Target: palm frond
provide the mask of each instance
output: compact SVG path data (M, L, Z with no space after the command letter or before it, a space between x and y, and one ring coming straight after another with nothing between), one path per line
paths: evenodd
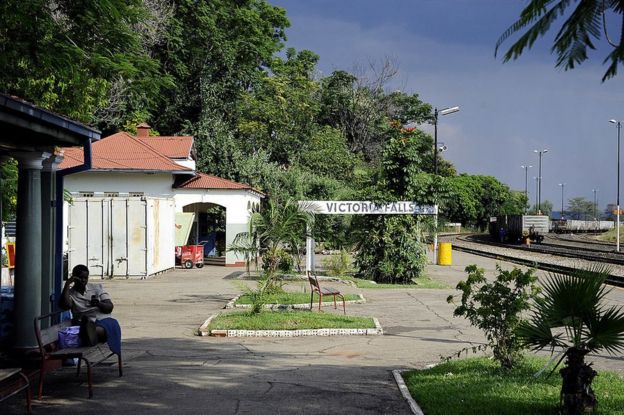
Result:
M582 62L587 59L587 48L595 49L591 38L600 39L602 32L602 8L600 2L592 1L588 2L581 2L564 23L557 34L551 50L558 56L556 67L562 66L566 69L572 69L577 64Z
M600 349L604 349L608 352L612 354L619 352L624 351L624 310L617 307L611 307L596 318L587 322L586 338L587 336L587 349L591 351Z
M542 293L535 302L534 312L530 321L522 323L517 330L518 338L527 345L535 349L541 349L547 347L575 347L583 350L592 351L603 349L610 353L624 350L624 310L619 307L606 307L603 300L610 291L604 283L610 272L610 268L599 263L586 269L578 270L571 275L550 274L548 279L544 281Z
M499 38L495 47L495 56L497 56L499 47L510 37L514 34L532 25L510 48L505 54L503 58L504 62L515 59L521 55L525 48L531 48L538 37L542 36L549 30L551 25L567 7L570 0L561 0L549 10L548 7L554 0L532 0L526 8L521 13L520 19L510 26Z

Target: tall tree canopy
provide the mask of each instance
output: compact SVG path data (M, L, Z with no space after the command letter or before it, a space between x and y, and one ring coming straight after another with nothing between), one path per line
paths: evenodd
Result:
M148 15L141 0L104 0L100 1L44 0L4 0L0 5L0 90L22 97L48 109L56 111L85 122L93 122L95 113L109 105L107 97L112 83L123 78L127 86L124 91L128 101L134 102L134 107L125 108L127 112L152 106L158 96L159 88L167 83L167 79L159 71L159 63L150 57L142 47L141 36L135 29Z

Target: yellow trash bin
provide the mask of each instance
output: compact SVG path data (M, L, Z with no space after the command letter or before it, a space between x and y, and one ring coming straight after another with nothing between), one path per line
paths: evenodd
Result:
M439 244L438 255L438 260L437 264L440 265L452 265L452 244L450 243L441 243Z

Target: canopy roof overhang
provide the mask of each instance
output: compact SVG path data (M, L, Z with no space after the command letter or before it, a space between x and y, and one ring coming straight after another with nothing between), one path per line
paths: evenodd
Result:
M81 146L87 138L91 141L99 140L101 135L98 131L75 121L41 108L15 97L0 94L0 152L23 151L34 151L51 148L57 146Z

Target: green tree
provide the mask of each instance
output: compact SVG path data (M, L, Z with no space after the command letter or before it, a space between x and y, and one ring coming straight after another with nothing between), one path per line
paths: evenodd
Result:
M530 49L538 38L546 36L555 22L560 18L564 20L553 40L552 52L557 56L556 67L561 67L565 70L572 69L588 59L588 49L594 50L596 41L600 40L603 34L606 40L612 47L611 51L602 63L608 63L608 67L602 79L604 81L616 75L618 66L624 62L624 32L618 28L610 28L607 24L606 14L610 12L619 15L620 19L624 25L624 2L620 0L589 0L577 1L531 0L521 13L520 18L501 35L496 44L495 55L503 43L514 34L525 31L520 37L509 49L504 55L505 62L519 57L526 49ZM619 37L613 41L610 36L610 29L616 29L615 35Z
M356 236L358 240L355 259L359 274L362 278L375 280L376 282L411 283L413 279L421 274L426 263L426 251L424 243L425 226L418 216L394 215L368 215L355 220ZM436 195L443 194L443 181L422 172L422 167L428 163L422 156L422 149L428 147L429 137L418 131L404 131L399 123L394 123L387 131L388 139L383 155L380 169L371 188L366 191L368 198L380 204L402 200L410 200L424 204L433 204Z
M204 122L216 121L225 123L229 130L234 131L238 116L238 106L242 95L270 64L274 54L282 49L285 38L284 29L290 25L283 9L269 4L264 0L176 0L172 17L168 20L162 40L153 46L152 54L162 65L164 72L174 80L174 86L162 91L163 100L155 114L154 125L163 135L190 131L193 125L205 117Z
M141 0L106 0L91 2L32 0L7 0L0 3L0 68L0 83L2 91L17 95L46 108L85 122L93 122L95 112L109 107L109 93L114 82L119 79L126 80L125 94L131 104L125 110L129 113L150 109L158 98L160 88L169 81L160 74L158 62L150 57L142 47L141 36L135 29L148 15Z
M300 165L308 172L345 181L349 181L353 176L355 166L357 162L357 157L352 153L348 149L344 135L338 129L328 126L324 126L313 132L313 134L309 142L304 145L300 152L299 161Z
M240 117L237 127L239 136L243 137L248 154L262 148L269 153L270 159L282 165L289 166L298 160L300 148L308 144L315 129L315 121L318 111L318 102L316 95L318 83L312 79L312 74L319 57L307 50L296 52L293 48L286 51L286 59L274 58L271 62L271 74L265 72L254 81L250 90L242 94L240 109Z
M356 260L356 265L358 269L358 274L361 278L373 280L380 283L413 284L413 279L421 275L426 263L426 246L422 240L422 226L415 217L403 215L380 215L367 218L366 222L367 226L362 234L362 239L357 247Z
M588 200L583 197L576 197L568 200L568 210L572 217L572 218L581 220L585 219L589 216L592 216L594 211L595 206L593 202Z
M372 66L371 74L363 74L359 77L345 71L336 71L321 81L319 123L337 128L344 132L349 149L356 154L363 156L365 160L375 162L379 160L388 137L386 133L388 123L393 120L401 124L409 122L420 123L427 122L431 115L431 106L421 101L416 94L411 95L398 91L387 93L385 87L388 81L396 75L396 70L388 60L377 67Z
M16 212L18 171L17 162L12 159L0 164L0 189L2 209L2 216L0 220L5 221L15 219Z
M539 211L543 215L549 216L552 213L553 209L553 203L547 200L540 203L539 210L536 205L533 205L529 210L528 214L533 215L537 215Z
M534 310L530 320L520 324L517 330L517 334L521 341L537 350L547 348L554 350L559 347L565 351L562 358L566 358L565 367L560 370L562 381L561 395L562 413L568 415L588 413L593 412L597 404L597 399L591 387L592 381L597 373L585 361L585 355L603 350L611 354L624 351L624 310L620 307L606 304L606 297L610 291L604 283L609 274L609 270L603 267L597 266L589 269L579 270L570 275L553 274L543 283L543 294L536 300Z
M450 190L448 197L442 199L441 212L447 219L453 222L460 222L468 226L474 226L485 230L491 216L497 216L503 214L523 214L525 200L524 196L510 190L508 186L504 185L492 176L469 175L463 174L458 176L447 178L447 182Z

